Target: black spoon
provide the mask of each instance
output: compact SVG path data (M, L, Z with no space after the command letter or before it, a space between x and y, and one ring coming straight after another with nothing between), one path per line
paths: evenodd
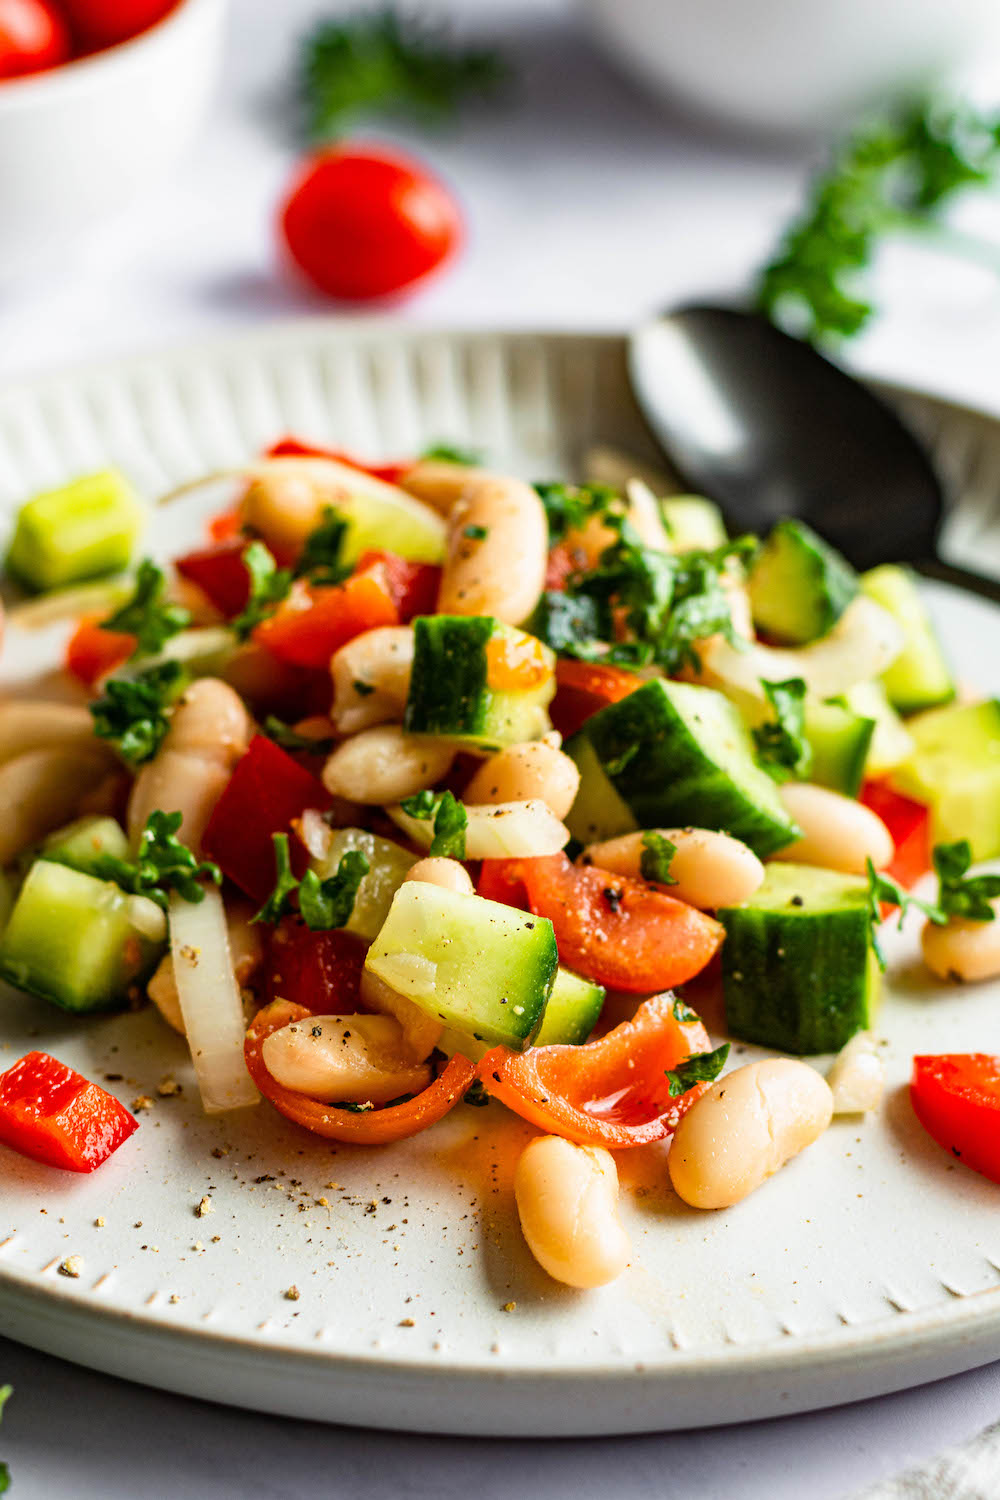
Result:
M970 588L1000 602L1000 581L942 562L935 550L946 500L927 454L891 409L866 388L806 344L780 331L759 314L712 306L690 306L668 313L638 329L630 339L629 366L633 390L644 416L684 483L719 502L733 530L763 532L780 516L793 515L809 522L859 569L885 562L909 562L923 573Z

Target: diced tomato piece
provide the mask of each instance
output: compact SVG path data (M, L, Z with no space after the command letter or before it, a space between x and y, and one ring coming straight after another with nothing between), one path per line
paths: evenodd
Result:
M136 637L130 634L105 630L100 626L100 615L81 619L67 646L65 663L67 670L88 688L94 688L101 679L129 659L136 646Z
M498 1046L481 1059L478 1074L486 1090L516 1113L543 1130L583 1144L616 1150L649 1143L670 1135L683 1114L708 1087L702 1083L671 1099L666 1073L694 1054L711 1050L711 1042L697 1015L670 994L659 994L643 1002L632 1019L616 1027L601 1039L578 1046L556 1045L531 1048L520 1054Z
M242 528L242 517L240 508L236 506L226 510L209 519L206 525L206 529L209 540L213 543L219 543L228 541L240 535Z
M609 873L595 866L576 866L563 853L518 861L518 871L526 887L532 911L553 921L561 963L599 984L631 993L658 991L689 980L704 969L721 944L725 930L713 918L642 881Z
M286 437L273 444L266 452L267 457L298 456L313 456L330 458L391 484L396 484L412 465L408 462L380 465L373 465L362 463L354 457L342 451L306 443L292 437Z
M272 833L289 832L292 821L309 808L326 809L332 800L319 780L284 750L263 735L256 735L237 765L210 818L201 842L205 856L218 864L225 875L257 902L262 903L274 887L275 867ZM300 876L307 866L307 853L294 834L289 842L294 872Z
M552 676L551 657L541 642L531 635L513 638L497 633L486 644L487 684L493 692L524 692L538 687Z
M283 661L304 667L327 668L334 652L354 637L379 626L399 624L399 616L393 602L381 562L335 586L313 586L299 580L274 614L258 625L253 633L253 639Z
M357 936L339 929L311 931L298 916L286 916L271 934L266 971L266 985L269 998L289 1000L318 1014L351 1013L365 1008L360 1001L360 981L368 945Z
M410 561L390 552L372 550L362 554L358 561L358 571L363 571L377 562L382 565L391 597L397 609L400 622L407 623L416 616L434 613L442 569L438 565Z
M247 1033L245 1048L247 1068L261 1093L285 1116L306 1129L327 1139L369 1146L389 1144L417 1134L444 1117L463 1097L475 1076L475 1065L461 1055L454 1056L436 1081L408 1102L355 1113L318 1102L284 1088L271 1075L262 1059L262 1045L268 1035L295 1021L304 1020L315 1011L284 1001L274 1001L258 1013Z
M576 733L583 723L595 713L612 703L619 701L643 685L643 680L634 673L615 666L577 661L569 658L560 658L556 665L557 690L550 708L550 716L555 727L566 738Z
M908 890L931 868L929 825L929 808L895 791L884 781L868 781L863 785L859 800L879 816L886 825L895 845L894 857L885 872Z
M564 541L556 544L549 552L544 586L546 590L561 592L565 590L568 580L573 574L593 566L595 560L588 557L587 553L580 547L571 545Z
M482 862L476 886L477 894L485 899L508 905L523 910L529 910L528 892L520 873L520 861L511 859L487 859Z
M19 1153L46 1164L78 1172L90 1172L100 1165L138 1128L138 1122L115 1097L47 1053L32 1050L0 1076L0 1140Z
M249 543L247 538L236 534L209 547L192 551L179 558L175 565L178 573L195 583L226 618L233 618L245 608L250 595L250 579L243 561L243 555Z
M981 1053L915 1056L910 1088L911 1100L918 1119L935 1141L965 1165L1000 1184L1000 1056Z

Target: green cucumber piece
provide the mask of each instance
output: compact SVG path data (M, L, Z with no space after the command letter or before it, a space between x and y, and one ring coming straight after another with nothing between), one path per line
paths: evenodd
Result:
M115 819L105 816L87 816L79 819L48 836L41 848L39 857L64 865L87 874L99 874L102 859L109 856L121 860L130 860L131 851L127 835Z
M0 944L0 975L16 987L77 1013L125 1007L132 992L152 971L166 947L166 917L160 907L146 897L126 894L117 885L42 858L33 865L21 889Z
M1000 855L1000 699L993 698L979 704L940 708L914 719L908 726L914 745L911 755L894 769L889 781L895 789L931 807L931 844L968 839L976 861Z
M407 732L444 737L485 752L541 737L552 727L546 710L555 692L555 655L524 632L486 616L437 616L419 617L414 620L414 657L404 721ZM493 689L490 685L490 642L504 636L514 650L521 642L543 652L549 669L541 682L526 690Z
M185 630L168 640L159 652L137 658L116 669L112 675L117 680L131 680L168 662L177 662L184 668L188 679L207 676L221 676L239 651L239 643L233 631L226 626L202 626Z
M812 760L807 779L855 798L861 785L876 724L874 718L865 716L835 702L806 704L804 720L805 735L812 748Z
M904 631L904 645L900 654L881 677L890 703L900 714L911 714L950 703L955 698L955 684L929 614L921 596L915 574L907 568L886 564L861 575L861 591L891 614Z
M15 872L8 870L0 870L0 936L6 928L20 888L20 881Z
M856 684L843 695L844 705L857 714L873 719L875 724L869 747L865 770L867 776L876 778L885 776L910 755L914 747L912 738L902 720L889 702L884 685L879 679Z
M672 549L676 551L713 550L725 544L727 533L720 508L712 501L698 495L678 495L660 500L660 508Z
M576 1045L586 1042L598 1021L605 999L605 990L600 986L560 966L545 1009L542 1025L534 1040L534 1046L565 1044Z
M366 969L449 1028L490 1046L501 1044L519 1051L529 1045L539 1030L556 975L558 958L552 922L473 895L462 894L422 882L406 882L397 890L387 918L367 955Z
M723 987L728 1030L737 1038L799 1055L837 1051L857 1032L873 1024L879 989L879 969L870 945L867 882L857 877L788 862L768 865L764 882L749 900L739 906L720 909L716 915L727 931L722 950Z
M634 831L640 827L627 804L620 796L603 768L591 741L581 731L564 746L565 752L574 760L580 773L580 784L571 809L564 821L573 839L584 845L614 837L621 833Z
M143 510L128 481L117 470L108 469L78 479L62 487L35 496L20 507L6 561L7 569L28 587L40 592L120 571L128 565L142 526Z
M356 895L353 910L345 929L369 941L376 937L387 916L395 894L418 857L389 840L357 828L344 828L333 831L329 848L324 857L311 859L310 865L323 880L335 873L344 854L354 850L361 852L368 861L369 871L362 879Z
M344 564L354 563L365 552L371 550L388 550L411 561L435 564L443 562L447 543L447 527L443 519L427 505L402 491L393 492L388 486L379 486L377 493L374 487L371 491L361 488L354 490L348 498L337 500L336 509L348 523L339 555Z
M725 831L749 845L762 858L793 842L799 831L783 807L775 782L755 762L751 737L737 708L716 690L656 678L590 718L568 748L581 771L581 796L585 806L608 806L600 783L583 786L589 760L578 742L583 739L591 744L602 774L629 810L630 822L602 829L598 837L609 837L632 829L691 825ZM573 809L567 822L573 836L586 841Z
M751 567L748 584L754 622L760 631L776 640L794 645L805 644L829 633L858 591L858 576L844 558L803 522L790 519L777 522Z

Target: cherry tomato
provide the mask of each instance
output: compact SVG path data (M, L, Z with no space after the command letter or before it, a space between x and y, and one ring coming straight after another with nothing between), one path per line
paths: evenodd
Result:
M56 66L68 59L71 52L69 31L60 13L48 0L0 0L0 79L22 76Z
M178 0L61 0L62 6L68 14L74 31L83 46L91 50L107 47L126 40L151 27L173 9Z
M368 300L392 296L425 277L454 252L461 238L461 221L456 204L444 186L415 161L397 153L346 147L326 151L309 159L297 177L282 210L281 227L290 256L310 281L329 296L344 300Z

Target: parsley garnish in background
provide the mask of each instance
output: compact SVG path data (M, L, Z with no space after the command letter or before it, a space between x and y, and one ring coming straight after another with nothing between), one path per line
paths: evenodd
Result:
M151 813L141 834L135 862L104 854L94 861L93 870L100 878L111 880L130 893L148 897L166 911L168 904L168 891L175 890L187 901L197 904L204 900L204 891L198 880L206 878L218 885L222 882L221 870L212 862L199 862L195 854L176 836L182 821L182 813L157 810Z
M310 32L303 44L298 81L309 138L323 139L339 135L362 118L403 115L431 122L446 120L466 98L493 92L506 77L507 69L493 48L457 46L446 27L415 14L400 15L388 9L379 12L363 11L323 21Z
M273 889L265 902L250 920L254 923L262 921L275 926L286 913L292 909L291 899L300 885L292 870L288 835L284 833L272 833L272 843L275 857L276 879Z
M283 748L292 751L300 751L320 755L328 755L336 744L335 736L316 738L301 734L275 715L267 715L261 727L264 735Z
M953 843L936 845L932 852L933 866L939 880L938 906L946 915L984 922L994 921L996 914L990 902L1000 896L1000 874L989 874L965 878L972 863L972 850L968 840L964 839Z
M452 463L466 467L475 467L482 463L482 454L476 451L463 448L449 443L442 442L430 445L418 455L420 460L435 460Z
M250 589L248 601L243 611L231 621L232 628L241 641L247 639L255 627L271 614L276 606L288 595L293 579L292 569L278 568L274 556L262 542L254 541L245 549L242 559L248 574Z
M865 297L862 273L869 267L884 235L901 229L925 233L937 225L939 209L960 189L990 182L1000 164L1000 123L967 107L950 108L939 102L922 101L871 122L851 135L812 183L803 213L787 230L777 252L759 275L754 298L757 309L790 332L813 341L851 337L861 331L875 310Z
M661 884L677 884L676 880L670 873L670 865L677 850L675 845L661 833L655 830L649 830L642 834L642 852L640 862L640 872L644 880Z
M619 494L613 487L600 485L579 486L558 482L537 482L534 487L542 501L548 523L550 546L561 540L568 531L582 529L592 517L606 515L621 504Z
M114 613L100 624L100 629L133 634L136 638L136 645L131 657L156 654L162 648L166 641L188 627L191 622L191 614L185 607L165 601L166 580L163 571L148 558L139 564L132 596Z
M776 780L783 781L794 775L803 778L807 776L812 764L813 751L804 731L806 684L800 677L776 682L760 680L775 717L752 730L759 761Z
M729 1055L730 1044L726 1043L711 1052L694 1054L675 1069L666 1071L670 1097L675 1098L683 1094L698 1083L714 1081L721 1071Z
M312 869L306 871L300 882L292 872L288 834L275 832L272 836L276 868L276 883L268 899L252 919L274 925L293 908L292 897L298 893L299 912L307 926L314 931L344 927L350 919L361 882L370 869L368 861L358 850L347 851L341 858L333 875L323 879Z
M460 860L465 859L465 836L467 824L467 814L464 806L449 790L439 794L426 790L400 802L400 807L406 814L420 821L433 820L434 836L428 852L429 857L448 857Z
M179 662L169 661L129 679L111 679L106 682L103 696L90 705L96 735L112 744L127 763L134 767L150 759L156 752L170 725L166 710L185 688L187 678Z
M922 911L929 920L937 925L943 925L947 920L946 912L939 906L916 897L902 887L896 880L882 872L876 871L870 856L866 861L866 870L868 881L868 912L870 941L881 971L886 969L886 959L878 940L877 929L882 920L881 903L885 902L899 907L899 920L897 925L901 927L908 911L914 908Z
M351 567L341 562L341 553L348 526L348 521L331 507L325 507L321 523L307 537L295 569L296 576L307 576L313 584L338 584L351 573Z

